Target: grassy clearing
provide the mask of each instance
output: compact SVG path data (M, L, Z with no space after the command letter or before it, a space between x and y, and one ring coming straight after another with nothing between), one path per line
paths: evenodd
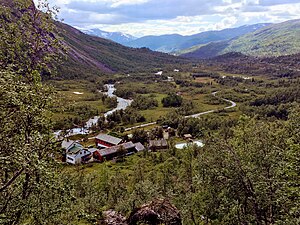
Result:
M84 117L83 120L87 120L91 113L93 117L109 110L111 110L102 103L101 95L97 89L97 84L82 80L65 80L63 81L53 81L49 82L57 91L56 95L59 101L60 106L57 106L58 110L54 113L53 118L53 122L61 122L67 119L73 119L76 117ZM85 110L87 112L85 117L83 115ZM79 110L82 113L79 116Z
M173 110L175 109L171 108L167 108L163 107L162 103L161 103L163 98L167 96L166 94L162 94L153 93L144 95L143 96L147 97L151 95L151 94L155 96L154 98L158 101L158 107L157 107L153 109L143 110L139 112L145 117L147 122L153 122L160 118L161 117L166 115Z

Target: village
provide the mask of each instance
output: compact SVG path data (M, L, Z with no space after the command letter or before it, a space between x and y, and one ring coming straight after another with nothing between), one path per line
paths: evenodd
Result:
M116 161L125 157L144 151L149 151L153 152L157 151L161 151L169 149L169 130L167 129L157 128L156 130L162 131L162 138L158 137L154 139L150 139L145 142L145 140L141 141L144 143L138 142L132 142L132 134L127 135L126 138L121 138L113 136L109 134L101 133L94 137L89 140L94 140L94 144L86 147L78 140L71 140L68 138L64 139L61 144L61 147L64 153L63 162L74 165L79 164L83 164L96 162L100 163L111 160ZM181 149L185 148L189 144L195 144L200 147L204 146L201 141L194 141L191 134L185 134L184 137L185 142L175 145L176 148ZM146 135L149 136L149 131Z

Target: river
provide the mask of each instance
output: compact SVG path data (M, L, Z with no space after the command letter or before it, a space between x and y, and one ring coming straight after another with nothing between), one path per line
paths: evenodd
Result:
M106 84L105 87L107 88L107 92L103 93L105 94L109 97L117 97L117 103L118 101L117 107L105 113L104 116L106 117L114 112L118 110L125 109L132 104L132 100L126 99L124 99L115 95L114 94L114 93L116 90L115 86L112 84ZM87 134L89 133L89 129L94 125L96 125L98 120L100 117L101 116L96 116L94 117L89 119L86 123L84 127L80 128L73 128L69 130L67 136L71 136L79 134ZM56 132L55 133L56 137L58 137L62 131L60 130Z

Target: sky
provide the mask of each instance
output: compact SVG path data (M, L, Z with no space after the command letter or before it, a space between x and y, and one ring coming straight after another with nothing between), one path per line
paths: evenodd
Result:
M59 18L64 20L64 22L77 28L86 29L98 28L105 31L115 32L116 31L126 33L138 37L149 35L154 35L171 34L175 33L183 35L189 35L210 30L218 30L240 26L248 24L265 23L277 23L293 19L300 19L300 0L48 0L51 6L58 6L60 9Z

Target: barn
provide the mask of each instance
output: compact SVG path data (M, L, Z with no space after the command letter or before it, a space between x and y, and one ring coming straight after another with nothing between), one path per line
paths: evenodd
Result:
M118 145L122 142L122 139L109 135L102 133L98 135L95 138L96 146L99 148L107 148Z

